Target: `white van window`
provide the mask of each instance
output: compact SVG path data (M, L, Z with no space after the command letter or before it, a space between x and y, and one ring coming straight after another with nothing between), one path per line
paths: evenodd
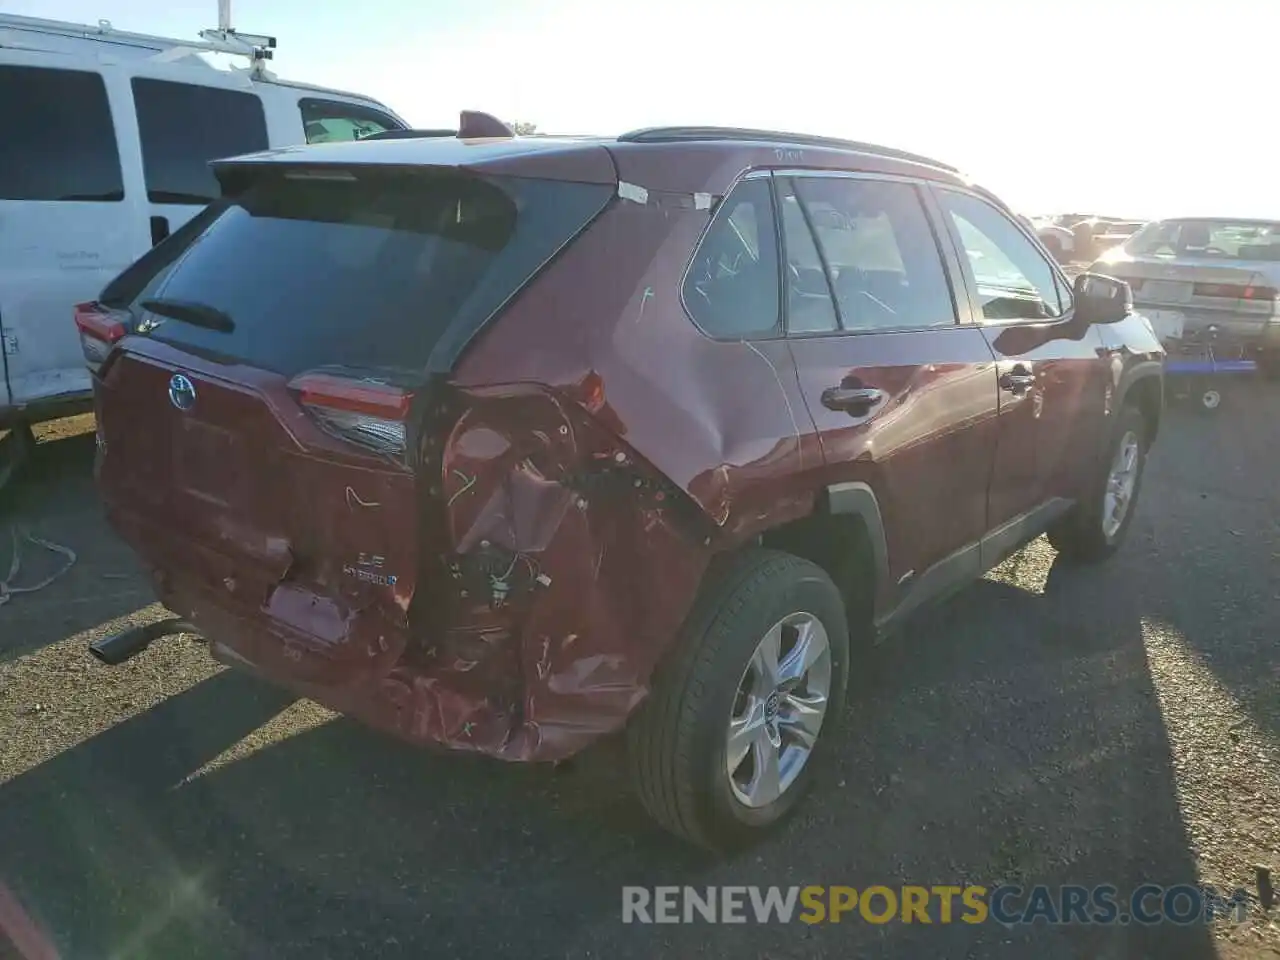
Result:
M151 203L204 204L220 196L220 189L209 163L214 160L259 151L269 147L262 102L255 94L209 87L134 77L132 85L141 141L145 182Z
M371 108L344 102L305 97L299 103L306 139L308 144L339 142L356 140L391 129L400 129L402 125L386 114Z
M107 202L123 200L124 190L115 132L101 75L90 72L6 65L0 67L0 162L0 199Z

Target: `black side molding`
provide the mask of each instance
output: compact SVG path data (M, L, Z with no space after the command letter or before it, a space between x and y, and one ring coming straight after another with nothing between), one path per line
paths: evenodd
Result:
M891 587L888 554L883 518L874 492L869 485L863 482L854 481L831 485L826 489L828 508L832 514L855 515L862 519L866 527L871 547L876 577L875 589L876 607L880 606L879 599L885 589Z

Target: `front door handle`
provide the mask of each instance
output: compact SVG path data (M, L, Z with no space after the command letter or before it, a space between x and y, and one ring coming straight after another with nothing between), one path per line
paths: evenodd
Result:
M832 387L823 391L821 395L821 403L829 409L848 412L851 416L859 416L865 414L885 399L886 395L882 390L874 388Z
M999 381L1000 388L1016 395L1025 393L1036 384L1036 377L1023 364L1018 364L1009 371L1000 376Z

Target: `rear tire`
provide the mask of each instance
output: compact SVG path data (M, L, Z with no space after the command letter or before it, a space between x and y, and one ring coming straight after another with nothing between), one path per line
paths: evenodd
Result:
M1069 513L1051 527L1048 533L1049 541L1065 560L1080 563L1096 563L1108 559L1121 545L1134 516L1144 471L1148 444L1145 418L1137 406L1126 404L1115 420L1113 437L1093 483L1084 500L1076 504ZM1117 470L1128 455L1132 449L1132 472L1117 479ZM1128 487L1124 499L1124 508L1117 521L1116 492L1121 486Z
M792 555L766 549L751 549L723 561L723 568L708 575L670 658L628 729L629 762L636 791L649 813L667 830L693 843L717 851L731 850L755 839L790 814L808 790L841 716L847 682L849 641L845 610L838 589L821 567ZM779 670L772 697L762 696L762 650L776 633ZM817 719L818 690L826 685L825 702ZM772 783L770 771L778 771L777 794L763 784ZM766 758L772 742L775 767ZM735 766L731 749L741 757Z

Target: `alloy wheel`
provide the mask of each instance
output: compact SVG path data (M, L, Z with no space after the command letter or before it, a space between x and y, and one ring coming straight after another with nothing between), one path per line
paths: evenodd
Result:
M746 807L759 808L776 801L794 783L812 754L828 708L832 669L831 649L826 629L815 615L798 611L780 620L761 638L739 682L726 733L726 767L733 796Z

